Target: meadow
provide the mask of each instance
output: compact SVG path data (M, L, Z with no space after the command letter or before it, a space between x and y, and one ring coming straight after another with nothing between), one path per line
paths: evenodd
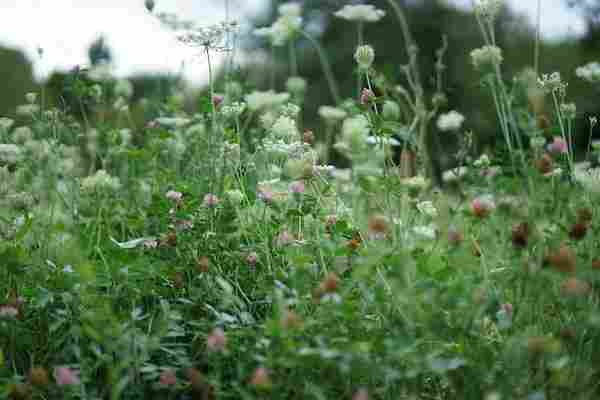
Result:
M212 68L207 91L193 113L186 111L182 97L175 95L162 102L146 99L134 105L151 116L140 124L132 115L132 86L127 80L114 78L105 64L74 72L69 82L77 109L48 106L43 88L27 95L14 118L0 118L0 399L349 399L588 400L600 398L600 250L599 246L600 142L591 140L598 119L589 117L589 144L582 153L574 150L573 121L578 117L577 106L569 101L568 78L535 66L511 77L503 71L503 50L496 42L494 25L502 0L479 0L472 13L481 31L481 46L470 53L472 68L478 72L480 89L493 99L501 145L485 153L476 152L477 133L447 99L444 87L446 41L436 53L435 93L428 95L419 64L418 43L398 2L387 0L390 13L369 5L346 5L334 14L356 30L355 64L357 80L354 98L342 99L327 56L306 30L299 3L282 3L275 23L254 32L274 47L288 49L291 67L285 90L256 90L235 78L237 22L229 21L197 28L170 15L156 14L186 44L197 49L209 64L218 51L227 54L222 80ZM299 62L294 43L302 37L318 49L323 73L335 104L321 105L319 130L302 127L306 81L295 73ZM395 19L408 55L399 82L374 69L377 49L364 42L364 32L383 18ZM446 156L456 160L457 169L438 172L433 144L439 136L454 136L459 146ZM600 85L600 64L592 61L569 73L569 78ZM342 157L349 168L333 164Z

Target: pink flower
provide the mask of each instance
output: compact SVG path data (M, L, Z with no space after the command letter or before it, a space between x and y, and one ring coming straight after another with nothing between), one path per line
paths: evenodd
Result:
M215 108L219 108L219 106L223 103L224 99L224 96L222 95L216 94L212 96L213 102L213 104Z
M552 143L548 145L549 151L555 154L563 154L567 153L568 149L568 147L566 141L560 137L554 137L554 139Z
M372 101L375 97L375 95L372 90L368 89L369 88L364 88L362 91L360 98L360 104L365 105Z
M161 373L159 382L161 385L168 386L173 386L177 384L177 378L174 370L170 369L166 370Z
M276 239L276 244L278 247L282 247L293 243L294 239L293 235L288 232L290 231L285 230L281 232L280 232Z
M226 342L226 338L222 329L220 328L215 328L211 334L207 338L207 346L209 351L216 352L221 352L225 350Z
M264 202L268 204L272 202L273 200L274 194L272 191L265 189L259 189L258 192L258 198Z
M294 181L296 182L292 182L289 186L289 191L294 194L303 194L305 190L305 186L303 182L301 181Z
M61 386L68 385L76 385L80 384L79 371L73 370L67 367L56 367L54 373L54 375L57 385Z
M247 255L246 260L251 266L255 266L258 260L258 256L256 252L252 252Z
M171 190L166 193L166 198L169 200L177 203L180 202L183 196L183 193Z
M369 400L369 395L366 389L362 388L355 393L352 399L353 400Z
M512 304L510 303L504 303L506 304L502 304L500 308L505 312L508 317L512 318L514 309Z
M481 196L474 199L471 204L471 208L474 215L480 218L487 217L496 207L492 197L490 196Z
M251 379L250 378L250 383L252 386L261 387L267 387L271 385L271 381L269 376L269 372L266 368L262 367L260 367L255 370Z
M217 196L213 194L210 193L205 195L203 201L203 205L208 208L212 208L217 206L219 202L219 200Z

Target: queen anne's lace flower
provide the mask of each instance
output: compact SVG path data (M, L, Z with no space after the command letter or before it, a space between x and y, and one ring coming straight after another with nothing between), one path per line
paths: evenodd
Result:
M588 81L593 83L600 82L600 62L592 62L577 68L575 72L576 76L580 78Z
M343 8L334 13L335 16L344 19L351 21L362 22L377 22L386 15L385 11L376 8L372 5L345 5Z
M295 137L298 137L299 135L296 123L293 119L287 116L283 115L278 118L270 129L272 134L277 138L285 140L289 140Z
M501 64L503 60L502 51L499 47L495 46L487 45L480 48L472 50L470 54L474 67L481 70L486 68L495 66Z
M342 120L346 118L347 112L339 108L334 107L330 106L321 106L318 112L320 117L324 119L327 122L337 122Z
M453 110L445 114L440 115L437 121L437 126L439 130L444 131L455 131L460 129L465 120L464 116L456 111Z
M119 178L110 176L105 170L98 170L94 175L84 178L81 184L82 190L86 192L93 192L101 190L110 190L117 191L121 186Z
M290 93L277 93L273 91L269 91L263 92L259 91L255 91L245 96L245 100L249 110L254 111L276 107L288 101L290 97Z
M504 2L504 0L478 0L475 4L475 11L478 16L490 20L494 20L501 10Z

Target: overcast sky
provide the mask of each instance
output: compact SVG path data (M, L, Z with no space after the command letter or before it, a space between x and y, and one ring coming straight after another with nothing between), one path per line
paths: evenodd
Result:
M193 52L176 42L172 35L153 17L144 8L144 0L0 0L0 44L21 49L35 62L35 71L38 76L43 76L55 68L68 69L78 64L87 64L87 48L100 34L104 34L113 53L117 75L123 76L135 72L170 71L177 74L184 60L184 76L196 82L204 81L206 74L206 64L201 59L193 57ZM224 0L157 0L157 11L167 11L208 24L225 20ZM556 38L581 33L584 27L580 18L564 6L565 0L543 0L543 18L542 29L547 38ZM233 16L242 20L250 15L259 14L265 5L263 0L238 0L232 11ZM536 0L508 0L514 10L528 15L535 21ZM458 6L469 8L473 0L448 0ZM36 50L39 46L44 49L44 57L39 61ZM217 7L222 1L223 7Z

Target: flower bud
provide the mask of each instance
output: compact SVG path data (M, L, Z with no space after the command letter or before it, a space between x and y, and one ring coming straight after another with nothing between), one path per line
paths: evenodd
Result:
M354 57L356 61L361 69L368 70L372 66L375 57L375 53L373 47L369 45L362 45L357 48Z

